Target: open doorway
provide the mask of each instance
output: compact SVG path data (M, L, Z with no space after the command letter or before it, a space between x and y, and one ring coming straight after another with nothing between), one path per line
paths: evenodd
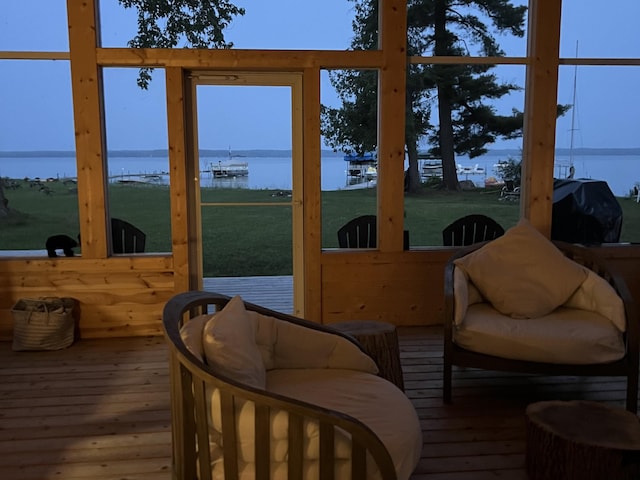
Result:
M197 248L201 261L203 289L231 295L240 294L245 300L288 313L303 312L303 304L296 294L300 289L302 265L301 248L295 248L302 233L302 193L301 76L297 74L200 72L191 76L193 105L192 159L199 173L199 194L194 196L199 217L199 238L192 248Z

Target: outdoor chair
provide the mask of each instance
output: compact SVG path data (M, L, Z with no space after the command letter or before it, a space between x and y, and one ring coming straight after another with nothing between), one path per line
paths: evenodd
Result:
M112 218L111 221L112 244L113 254L140 253L145 251L146 234L136 227L128 222L117 218Z
M448 261L445 268L444 364L443 381L443 401L452 402L452 366L552 375L591 376L622 376L627 378L626 409L632 412L637 412L638 382L638 317L634 301L623 279L606 260L584 246L549 240L524 220L497 239L460 249Z
M245 302L239 296L231 297L211 292L190 291L177 294L168 301L163 312L163 323L169 351L173 450L173 480L208 479L272 479L408 480L420 460L423 444L421 425L411 400L393 383L378 375L379 368L354 337L341 333L337 329Z
M351 219L337 231L339 248L376 248L377 224L377 217L374 215L364 215Z
M458 219L443 229L442 233L444 246L465 246L484 241L492 240L504 234L504 228L492 218L481 214L472 214Z
M519 200L520 196L520 187L515 185L513 180L506 180L504 185L501 190L499 200L504 201L515 201Z

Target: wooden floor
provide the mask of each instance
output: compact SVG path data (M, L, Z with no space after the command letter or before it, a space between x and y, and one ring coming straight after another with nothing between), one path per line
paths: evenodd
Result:
M231 296L240 295L245 301L257 304L280 312L289 313L293 312L293 276L254 276L252 277L211 277L203 279L203 291L214 292Z
M89 479L169 480L171 466L167 350L161 337L100 340L82 340L65 350L53 352L12 352L10 343L0 343L0 477L9 480ZM439 327L404 327L398 330L406 392L413 402L422 422L424 441L422 458L411 480L447 480L524 479L524 409L528 403L544 399L590 399L623 406L625 382L606 378L588 380L572 377L528 376L471 370L454 372L454 403L446 406L441 401L442 332Z

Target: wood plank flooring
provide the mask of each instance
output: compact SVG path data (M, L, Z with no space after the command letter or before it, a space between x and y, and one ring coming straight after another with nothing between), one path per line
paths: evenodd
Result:
M211 277L203 279L203 290L231 296L240 295L245 301L257 304L276 311L287 313L293 313L293 276L254 276L252 277Z
M87 480L169 480L171 476L171 450L167 350L162 337L78 341L69 349L53 352L12 352L10 343L0 343L0 478L10 480ZM545 399L591 399L623 407L626 382L608 378L544 377L458 369L454 371L454 404L444 405L441 400L442 333L440 327L403 327L398 330L406 393L414 403L422 422L424 441L423 456L411 480L445 480L526 479L524 468L525 439L524 410L528 403Z
M169 480L171 468L171 446L167 350L162 337L103 340L81 340L68 349L54 352L11 352L9 343L1 343L0 356L0 477L8 480L87 479Z

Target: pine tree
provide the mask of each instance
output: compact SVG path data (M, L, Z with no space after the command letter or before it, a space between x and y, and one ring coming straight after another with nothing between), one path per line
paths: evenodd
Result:
M11 214L11 210L9 207L9 200L6 198L4 190L4 179L0 178L0 218L9 216Z
M498 115L489 102L522 88L514 84L501 82L491 71L495 66L474 64L411 64L407 70L406 120L405 141L409 163L409 191L416 191L420 184L418 168L418 150L422 140L429 143L428 154L442 158L444 187L450 190L458 190L455 156L467 154L472 158L486 153L486 146L500 139L516 138L522 134L523 114L514 109L509 116ZM409 56L457 56L470 55L469 47L474 46L476 55L505 56L495 38L496 34L508 33L517 37L523 37L526 7L513 5L509 0L408 0L407 52ZM330 79L342 102L341 108L322 107L322 132L331 148L359 152L376 150L376 134L375 71L338 71L330 74ZM349 0L355 2L354 35L351 45L353 49L378 49L378 0ZM435 109L437 116L437 127L430 122ZM492 26L491 31L483 20Z
M117 0L126 8L133 8L137 9L138 25L138 33L127 45L133 48L173 48L178 46L188 48L212 48L225 49L232 48L233 44L224 40L224 30L232 21L235 16L241 16L245 14L245 10L225 0ZM137 83L142 89L147 89L150 81L152 68L141 68Z

